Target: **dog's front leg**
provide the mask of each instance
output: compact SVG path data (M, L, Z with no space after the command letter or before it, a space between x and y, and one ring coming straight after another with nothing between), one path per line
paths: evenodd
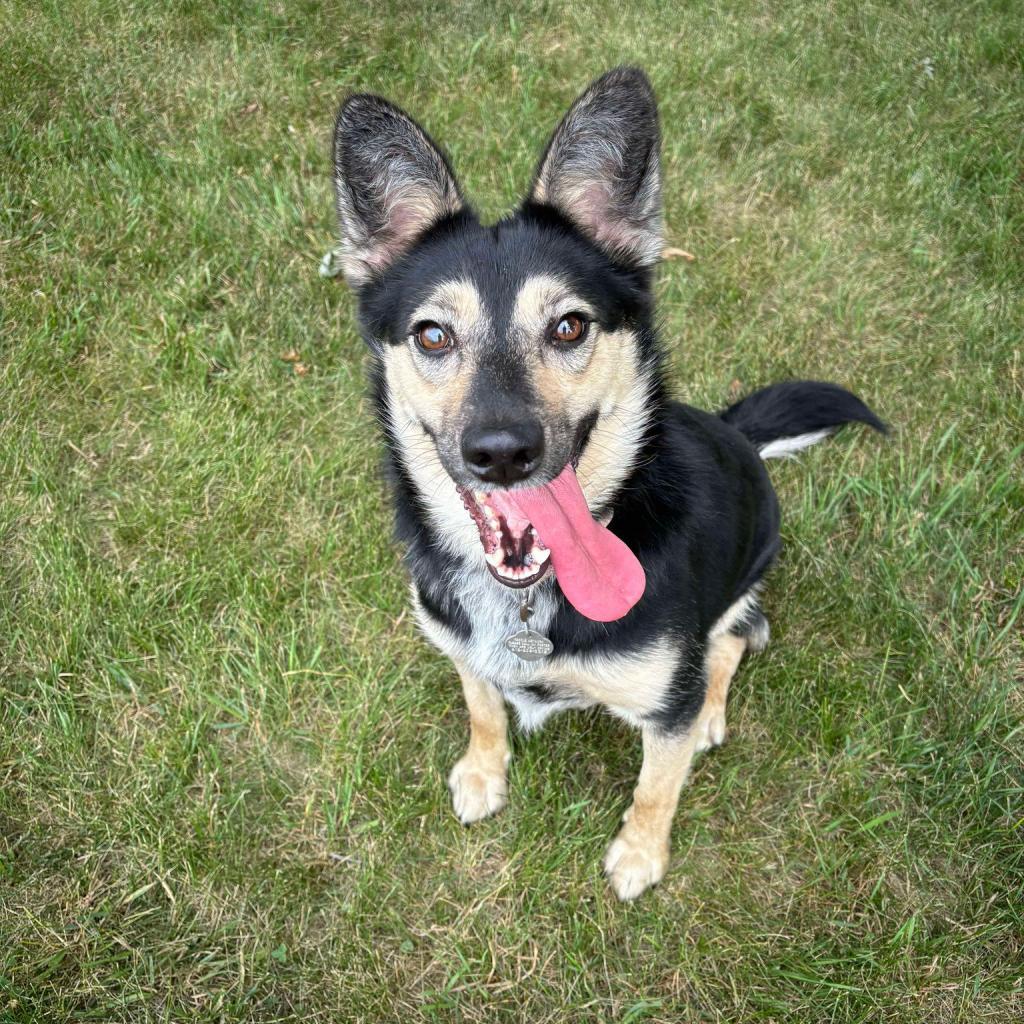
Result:
M463 824L469 824L500 812L507 803L507 766L510 757L507 738L507 714L502 696L495 687L457 665L470 718L470 738L466 753L455 765L449 777L449 784L455 813Z
M605 873L620 900L632 900L663 878L668 865L671 827L681 791L687 779L698 741L698 731L693 728L676 734L668 734L646 726L643 730L643 762L632 804L625 814L623 827L608 849L604 863Z
M707 686L704 705L696 720L685 730L669 733L647 727L643 729L643 763L631 806L624 815L624 825L609 848L604 862L605 870L616 893L623 900L632 900L663 878L668 864L671 827L681 791L687 780L694 754L722 743L725 737L725 707L730 682L747 647L747 639L726 634L709 641L705 662Z

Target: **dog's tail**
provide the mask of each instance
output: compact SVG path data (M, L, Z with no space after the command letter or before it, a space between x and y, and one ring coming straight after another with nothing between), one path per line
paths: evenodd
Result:
M790 381L773 385L754 392L720 413L722 419L739 430L754 444L763 459L790 457L825 438L845 424L853 422L863 423L882 433L887 433L887 427L864 402L850 392L834 384L814 381Z

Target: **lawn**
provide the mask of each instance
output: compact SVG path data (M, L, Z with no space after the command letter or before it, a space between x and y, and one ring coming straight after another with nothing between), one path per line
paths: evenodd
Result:
M0 3L0 1022L223 1021L1011 1022L1024 1018L1024 665L1021 646L1024 555L1024 12L1017 3L742 2L385 4ZM625 60L645 66L661 98L669 243L695 255L658 268L662 333L678 395L712 409L742 390L796 375L832 379L859 392L894 427L888 441L855 430L771 471L783 504L785 549L765 595L774 644L740 670L730 701L731 742L699 761L676 820L673 867L662 885L632 906L615 902L599 869L639 768L639 736L603 714L563 715L537 736L515 738L509 809L468 830L451 816L444 780L467 735L456 675L416 634L394 545L351 294L316 269L335 232L327 150L334 109L347 90L378 90L410 109L447 148L479 210L496 217L517 200L556 118L595 73Z

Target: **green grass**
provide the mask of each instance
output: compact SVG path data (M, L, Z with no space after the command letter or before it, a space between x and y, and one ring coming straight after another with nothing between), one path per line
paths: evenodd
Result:
M1024 1018L1024 707L1020 688L1024 531L1024 146L1024 14L1017 3L593 3L331 5L0 3L0 1021L977 1021ZM859 391L895 428L888 443L855 431L773 471L785 512L785 552L766 592L774 645L742 669L730 700L731 743L700 762L678 813L673 866L663 886L631 907L615 903L598 870L639 768L638 737L602 715L564 716L536 737L515 739L509 811L467 831L450 814L443 779L466 739L465 715L452 669L414 634L388 518L350 293L315 272L334 232L327 153L333 110L346 90L375 89L408 106L448 148L478 207L493 216L514 202L555 119L595 72L628 59L646 66L661 97L670 241L698 257L659 270L660 310L678 392L698 405L720 407L731 391L795 375L831 378ZM279 355L294 347L310 370L301 377Z

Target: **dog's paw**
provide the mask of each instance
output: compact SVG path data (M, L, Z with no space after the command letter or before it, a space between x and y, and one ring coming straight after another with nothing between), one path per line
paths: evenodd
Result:
M707 709L702 713L695 726L697 732L695 752L699 753L723 744L727 737L726 716L724 706L720 708Z
M624 834L625 830L610 844L604 862L604 871L618 898L623 901L632 901L663 878L667 869L669 857L667 849L641 843L633 837Z
M456 763L449 777L448 784L452 797L453 807L456 815L463 824L470 824L498 813L507 805L507 778L505 770L486 769L478 760L466 755Z

